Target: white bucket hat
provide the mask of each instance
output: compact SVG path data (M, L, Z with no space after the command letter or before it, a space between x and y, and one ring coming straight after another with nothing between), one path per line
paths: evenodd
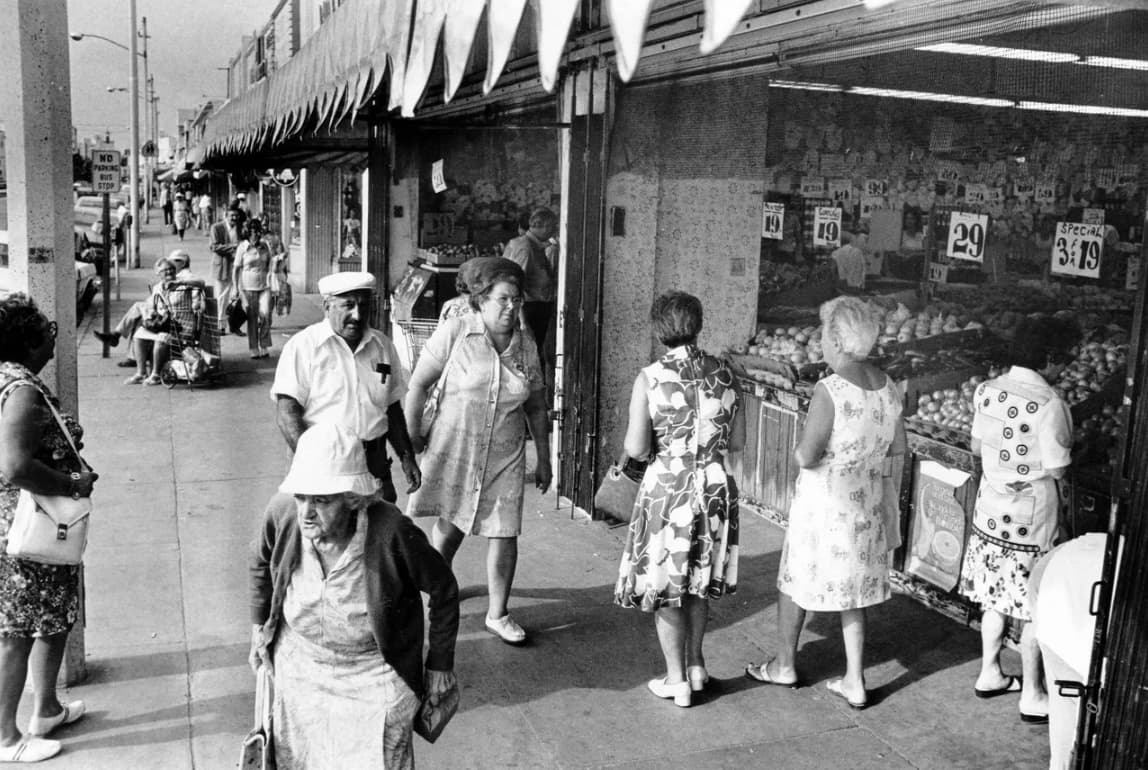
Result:
M361 441L341 426L333 423L319 423L306 430L299 438L290 470L279 488L281 493L311 495L331 495L349 492L369 496L379 489L379 481L369 473L364 449Z

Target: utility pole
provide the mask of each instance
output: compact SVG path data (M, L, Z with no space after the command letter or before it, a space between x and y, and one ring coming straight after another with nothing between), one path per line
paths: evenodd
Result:
M141 36L143 41L142 49L145 107L145 133L147 137L146 141L152 141L151 118L151 110L147 95L151 85L151 79L149 75L147 20L146 16L141 18L142 28ZM145 200L144 222L150 222L150 212L152 205L152 181L153 175L152 158L149 154L145 159L145 169L146 175L144 196Z
M139 101L139 83L137 41L138 36L137 21L137 0L130 0L130 77L131 99L131 143L129 161L130 187L130 207L131 223L127 262L129 268L138 268L140 264L139 241L140 226L139 209L139 189L140 175L139 152L140 148Z

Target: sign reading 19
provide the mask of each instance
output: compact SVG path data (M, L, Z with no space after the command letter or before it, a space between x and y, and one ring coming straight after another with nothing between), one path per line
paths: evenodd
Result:
M838 207L819 207L815 208L814 225L814 246L835 247L840 245L842 209Z
M1098 278L1105 229L1105 225L1058 222L1053 242L1051 272L1057 274Z
M988 216L984 214L979 214L967 212L953 211L950 217L949 234L946 253L949 258L961 259L983 263L988 225Z

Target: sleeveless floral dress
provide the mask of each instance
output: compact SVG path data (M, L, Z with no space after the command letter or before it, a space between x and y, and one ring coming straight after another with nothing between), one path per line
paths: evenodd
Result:
M685 594L717 599L736 590L738 553L738 491L725 467L733 421L740 406L734 374L725 363L691 345L670 349L661 359L643 370L649 383L648 404L656 441L656 456L646 469L637 497L615 588L615 604L651 612L663 607L680 607Z
M7 538L21 489L0 476L0 637L28 638L49 636L67 632L79 617L79 567L47 565L11 557L6 554ZM56 470L68 473L80 471L81 466L55 419L48 415L41 446L35 454L37 459ZM0 365L0 419L3 419L3 405L16 387L34 387L59 410L59 403L40 379L23 365L3 361ZM81 439L82 430L71 415L60 411L76 443Z

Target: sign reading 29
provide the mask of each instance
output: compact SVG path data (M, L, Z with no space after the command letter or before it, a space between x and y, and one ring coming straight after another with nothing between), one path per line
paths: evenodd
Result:
M954 211L950 218L949 235L946 253L949 258L960 259L983 263L988 223L988 215Z

